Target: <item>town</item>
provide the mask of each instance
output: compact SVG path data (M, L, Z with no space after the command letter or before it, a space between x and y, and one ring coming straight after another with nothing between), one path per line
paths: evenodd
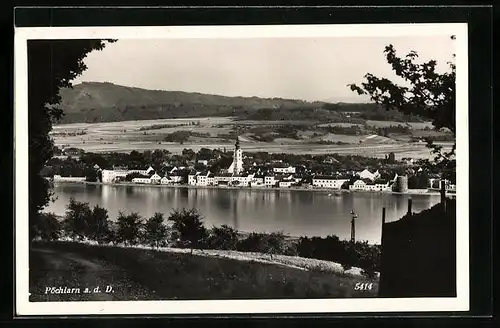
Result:
M384 159L369 159L363 169L356 170L362 165L358 160L352 166L340 165L335 156L325 156L319 165L310 165L296 160L278 159L270 154L244 154L238 138L236 138L234 149L228 157L226 151L204 149L197 153L186 149L184 153L186 160L174 160L159 162L146 168L130 167L126 165L91 163L92 158L84 157L83 161L88 165L92 164L92 170L85 170L85 177L74 174L64 175L60 173L51 175L54 182L96 182L106 184L114 184L125 183L151 185L184 185L196 187L278 188L283 189L313 190L364 191L394 192L399 193L441 191L443 186L447 193L454 194L456 190L454 181L440 179L439 174L425 170L425 163L421 160L405 159L401 161L395 161L393 152ZM56 159L72 157L73 161L81 161L82 152L77 149L65 149ZM46 173L56 171L53 166Z

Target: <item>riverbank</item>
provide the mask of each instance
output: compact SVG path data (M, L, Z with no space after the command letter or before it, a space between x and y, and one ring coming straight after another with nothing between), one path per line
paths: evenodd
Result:
M122 186L143 187L168 188L200 189L234 190L245 190L268 191L281 191L285 192L298 191L303 191L328 193L331 196L336 196L345 193L391 194L398 195L417 195L440 196L439 192L430 191L426 189L409 189L408 192L380 191L349 190L343 189L313 188L287 187L288 188L272 187L256 187L240 186L236 187L228 186L196 186L181 184L170 185L160 184L144 184L127 182L113 183L91 182L86 181L84 182L62 182L54 182L60 184L74 184L97 185ZM453 193L447 193L447 195L454 195Z

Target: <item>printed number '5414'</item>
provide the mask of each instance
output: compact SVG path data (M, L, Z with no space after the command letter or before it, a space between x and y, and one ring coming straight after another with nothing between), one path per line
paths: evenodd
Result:
M356 283L354 289L354 290L359 291L368 290L372 290L372 283Z

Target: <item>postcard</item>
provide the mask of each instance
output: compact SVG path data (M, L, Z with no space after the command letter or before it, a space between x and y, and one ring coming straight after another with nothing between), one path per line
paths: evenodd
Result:
M15 28L15 221L16 307L17 315L146 314L218 314L369 313L431 311L465 311L469 309L468 154L468 77L467 24L435 24L426 24L70 27Z

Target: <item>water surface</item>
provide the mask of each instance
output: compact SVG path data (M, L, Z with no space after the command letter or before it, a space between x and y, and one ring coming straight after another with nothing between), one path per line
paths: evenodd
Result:
M142 186L121 186L70 184L55 184L54 191L57 200L49 205L46 210L63 216L71 196L79 201L88 202L91 206L98 205L108 209L110 219L115 220L120 210L126 213L137 212L144 217L152 216L156 212L163 212L166 218L173 209L196 208L203 214L206 228L226 224L242 231L269 232L282 230L293 236L325 236L333 234L345 240L350 237L351 216L350 211L354 209L358 216L356 220L356 240L368 240L371 243L380 243L380 237L382 217L382 207L386 208L386 222L397 220L407 212L407 200L411 196L413 212L418 212L429 208L440 201L437 195L397 195L377 193L343 193L339 196L328 196L328 192L260 190L169 188Z

